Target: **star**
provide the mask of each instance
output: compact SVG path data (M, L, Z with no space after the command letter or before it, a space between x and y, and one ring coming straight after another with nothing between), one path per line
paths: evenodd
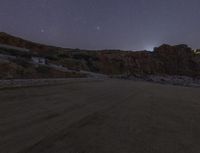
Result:
M100 31L101 27L99 26L97 26L96 29L98 31Z
M45 32L44 29L41 29L41 33L44 33Z

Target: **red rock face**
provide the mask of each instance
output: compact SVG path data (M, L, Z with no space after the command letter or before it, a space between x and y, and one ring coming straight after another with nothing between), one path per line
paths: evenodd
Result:
M195 70L198 66L198 62L197 64L194 59L195 55L191 48L190 48L186 45L168 46L170 45L163 45L155 49L154 53L156 60L160 61L161 64L162 62L162 68L163 68L165 73L175 75L195 75Z
M131 75L146 75L150 74L163 75L165 74L170 75L178 75L195 76L199 76L200 72L200 56L195 54L194 53L191 48L190 48L186 45L181 45L173 46L167 45L163 45L155 49L155 51L153 52L142 51L138 52L126 52L112 53L114 54L109 53L101 55L99 59L101 63L104 63L104 69L109 68L106 66L112 67L116 69L122 69L120 73L127 73ZM120 68L119 63L121 63L121 67Z

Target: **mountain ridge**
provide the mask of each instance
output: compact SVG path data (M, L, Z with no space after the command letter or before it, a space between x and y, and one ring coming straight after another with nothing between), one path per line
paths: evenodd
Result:
M0 43L30 49L30 54L34 53L35 54L44 58L50 63L56 64L70 69L77 70L81 70L88 71L110 75L119 75L128 78L132 76L137 76L141 77L149 75L173 75L195 77L200 77L200 54L195 54L197 53L185 44L176 45L172 46L167 44L164 44L160 46L155 48L153 52L149 51L134 51L108 50L95 51L78 49L70 49L52 46L45 45L33 42L4 33L0 33ZM30 60L29 58L25 60Z

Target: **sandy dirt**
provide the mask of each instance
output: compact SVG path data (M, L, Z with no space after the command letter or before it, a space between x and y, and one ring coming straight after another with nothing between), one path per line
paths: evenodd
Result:
M200 88L183 87L131 81L121 80L112 80L96 81L95 80L84 82L71 82L61 85L57 85L8 89L0 89L0 153L196 153L200 152Z

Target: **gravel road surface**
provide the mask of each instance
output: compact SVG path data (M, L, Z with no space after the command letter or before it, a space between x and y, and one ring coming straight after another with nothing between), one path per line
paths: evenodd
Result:
M123 80L108 79L106 80L76 81L68 82L64 84L17 88L5 89L0 89L0 153L196 153L200 152L200 89L196 88L175 86Z

